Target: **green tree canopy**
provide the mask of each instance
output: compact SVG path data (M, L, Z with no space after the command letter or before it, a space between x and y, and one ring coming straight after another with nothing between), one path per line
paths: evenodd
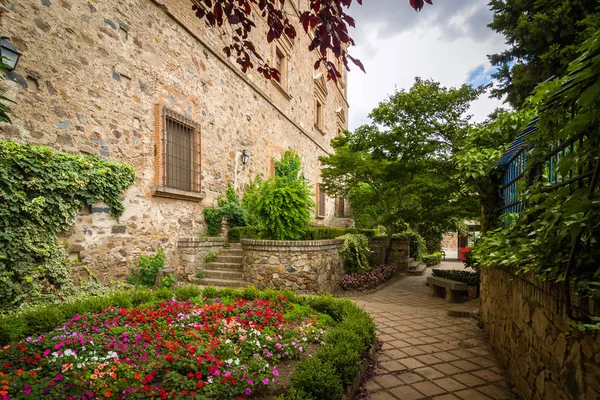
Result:
M325 191L329 194L340 194L348 197L352 205L353 213L358 222L385 226L389 242L397 227L407 223L414 227L421 227L431 233L433 227L442 231L448 230L459 220L478 211L477 201L466 202L461 196L460 182L454 179L456 172L452 156L466 139L470 116L466 114L470 103L484 91L465 85L458 88L446 88L434 81L417 78L409 91L397 91L369 114L372 122L333 140L334 154L319 158L325 167L321 170Z
M576 57L578 45L588 38L600 25L600 6L598 0L491 0L490 6L494 14L493 22L489 26L506 37L509 48L501 53L489 56L491 63L499 68L494 77L500 81L500 87L493 90L491 94L500 98L507 94L507 101L513 106L519 108L536 85L553 76L559 76L565 73L570 62Z

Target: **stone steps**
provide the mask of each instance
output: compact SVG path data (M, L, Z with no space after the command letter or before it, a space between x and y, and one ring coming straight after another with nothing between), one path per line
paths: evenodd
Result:
M243 272L240 270L232 270L214 269L206 269L202 271L206 276L206 278L212 279L231 280L243 280Z
M423 275L424 272L426 268L425 264L412 259L411 259L408 265L407 273L410 275Z
M218 254L214 262L219 263L241 264L242 264L243 259L241 255L237 256L230 255L226 255Z
M206 269L216 270L233 271L243 271L243 265L240 263L230 263L214 262L207 265L206 264Z
M218 252L217 256L234 257L242 257L243 253L241 249L230 249L224 248Z
M225 287L244 287L249 285L248 283L242 280L236 280L212 278L205 278L200 280L199 279L199 284L206 286Z

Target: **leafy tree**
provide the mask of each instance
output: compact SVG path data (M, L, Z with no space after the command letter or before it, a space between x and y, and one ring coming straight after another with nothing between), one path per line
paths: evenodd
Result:
M284 36L293 41L297 35L294 24L285 8L285 0L192 0L195 15L209 27L222 29L224 33L231 37L231 41L222 49L228 57L233 56L244 72L254 67L254 62L259 66L255 69L267 79L279 79L280 71L270 66L257 50L251 37L256 26L254 19L259 15L267 22L268 28L265 40L269 43ZM302 2L303 5L309 4L308 10L299 10L299 22L306 33L311 33L312 40L308 48L309 53L316 49L319 58L313 68L318 69L321 65L325 66L328 79L336 80L342 76L336 65L327 57L329 52L342 61L344 67L348 70L348 61L352 62L364 71L362 63L348 54L348 47L355 44L349 34L348 27L355 27L355 20L344 11L352 5L352 0L311 0ZM422 9L425 2L432 5L431 0L409 0L411 7L418 11ZM224 29L223 24L228 24L230 29ZM357 4L362 4L362 0L357 0Z
M263 181L259 176L249 187L244 197L243 204L248 213L251 225L259 230L259 238L278 240L300 240L309 228L315 206L310 186L300 172L301 165L299 155L293 150L287 150L280 161L275 163L276 176Z
M522 130L526 124L531 121L535 113L535 107L531 104L518 112L503 110L497 110L489 116L487 120L482 123L471 125L468 130L468 134L460 149L454 155L454 160L457 170L456 179L461 182L461 189L465 197L470 194L473 201L477 201L481 208L480 220L482 233L494 228L498 221L498 204L497 185L498 173L494 168L503 153Z
M510 47L501 53L489 56L492 65L499 67L494 76L502 85L492 91L493 95L500 98L507 94L507 102L517 108L521 106L535 86L553 76L559 76L565 73L569 64L576 56L578 46L600 26L600 6L598 0L491 0L490 5L495 17L489 27L505 36Z
M350 199L354 215L361 222L371 221L385 227L389 244L397 226L405 222L434 237L454 226L459 220L476 213L478 208L475 201L465 203L459 182L455 179L456 171L452 156L466 140L470 117L465 115L471 101L477 98L483 90L464 85L459 88L446 88L435 82L417 78L410 91L398 91L372 111L370 115L372 122L331 141L336 153L319 158L325 167L321 171L326 192L330 194L342 194Z

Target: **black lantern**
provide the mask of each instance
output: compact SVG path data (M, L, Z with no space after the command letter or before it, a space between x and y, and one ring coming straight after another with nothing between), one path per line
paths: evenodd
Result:
M0 58L1 62L8 66L9 71L15 69L21 55L21 54L9 40L7 37L0 37Z
M242 164L245 165L248 163L249 159L249 155L246 150L243 150L242 153Z

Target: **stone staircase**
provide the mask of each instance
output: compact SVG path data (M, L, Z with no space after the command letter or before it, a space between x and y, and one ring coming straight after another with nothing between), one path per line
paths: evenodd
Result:
M242 250L240 244L230 244L230 247L225 247L219 251L214 262L207 264L204 270L205 278L199 280L199 284L207 286L228 287L243 287L249 285L244 281L242 258Z
M407 272L410 275L423 275L424 272L426 268L425 264L415 260L411 258L409 260Z

